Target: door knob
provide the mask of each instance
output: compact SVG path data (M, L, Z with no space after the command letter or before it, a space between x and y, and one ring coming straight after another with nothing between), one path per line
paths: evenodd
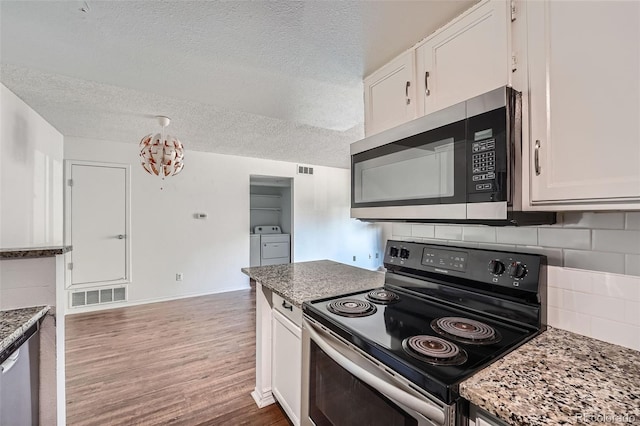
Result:
M116 237L119 239L124 239L125 237L125 235L121 234L120 234Z

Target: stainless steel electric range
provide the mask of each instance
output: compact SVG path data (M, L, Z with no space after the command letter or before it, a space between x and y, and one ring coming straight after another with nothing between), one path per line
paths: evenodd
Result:
M383 288L303 303L303 387L301 424L322 426L381 425L467 425L468 405L457 392L461 382L541 332L546 322L544 281L546 257L537 255L397 241L389 240L385 251L384 264L387 269Z

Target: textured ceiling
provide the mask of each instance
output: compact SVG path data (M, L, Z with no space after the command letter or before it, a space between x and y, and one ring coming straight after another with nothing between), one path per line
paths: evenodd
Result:
M0 80L65 135L135 142L158 127L152 116L166 115L172 118L171 132L178 135L188 149L341 167L349 166L348 144L362 137L362 78L473 4L475 1L382 1L378 2L334 1L224 1L88 1L89 13L81 13L82 1L0 1Z

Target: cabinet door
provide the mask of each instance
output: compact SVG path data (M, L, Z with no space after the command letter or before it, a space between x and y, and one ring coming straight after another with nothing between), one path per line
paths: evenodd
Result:
M395 59L364 79L365 127L365 131L368 136L396 126L416 118L415 87L414 77L415 69L414 51L411 50Z
M640 67L640 2L633 1L625 2L565 2L547 1L527 2L529 83L530 87L530 113L531 197L533 203L569 204L587 200L599 201L603 206L608 201L631 201L640 197Z
M508 33L510 22L507 16L507 3L503 0L492 0L475 7L436 34L417 49L417 65L418 109L419 115L426 114L466 100L470 98L508 84L509 58L508 47Z
M272 392L295 426L300 424L301 396L301 360L302 356L301 337L301 329L295 325L275 309L272 311L273 317L272 344L273 349L272 366Z

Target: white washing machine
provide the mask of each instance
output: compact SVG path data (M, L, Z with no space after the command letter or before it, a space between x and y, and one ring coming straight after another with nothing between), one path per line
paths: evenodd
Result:
M260 226L256 226L252 235L252 260L257 253L255 253L255 235L259 235L260 239L260 266L272 265L290 263L290 234L283 234L280 227L276 225L264 225Z

